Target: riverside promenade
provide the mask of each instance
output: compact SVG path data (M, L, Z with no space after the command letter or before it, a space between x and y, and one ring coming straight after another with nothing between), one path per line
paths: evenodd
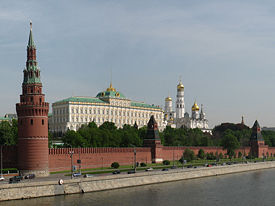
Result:
M275 168L275 161L270 161L268 162L264 162L232 165L211 167L209 168L205 167L188 169L178 169L166 171L158 171L144 172L133 174L126 174L103 176L88 178L66 179L62 185L58 184L58 179L49 181L42 181L22 183L12 184L2 184L0 187L0 201L19 199L34 198L39 197L61 195L70 194L91 192L138 186L152 184L198 178L221 175L265 169Z

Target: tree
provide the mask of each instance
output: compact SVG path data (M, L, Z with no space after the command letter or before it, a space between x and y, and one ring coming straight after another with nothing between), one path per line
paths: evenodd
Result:
M190 148L187 148L184 150L183 157L187 162L189 162L195 159L194 151L189 149Z
M241 158L242 156L242 154L239 150L238 154L238 158Z
M205 158L205 153L203 149L200 149L198 153L198 158L203 159Z
M235 150L239 148L239 143L236 137L233 133L232 130L228 130L230 129L226 130L224 136L222 140L222 144L223 148L227 150L227 156L228 154L230 159L234 156L235 152Z

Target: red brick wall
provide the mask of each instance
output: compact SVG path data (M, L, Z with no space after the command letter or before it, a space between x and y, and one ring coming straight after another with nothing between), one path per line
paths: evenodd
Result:
M119 162L120 165L129 165L133 164L134 156L134 148L74 148L73 164L78 166L77 161L79 158L79 152L80 154L80 158L82 161L81 168L109 167L113 161ZM71 159L69 154L70 148L62 148L60 149L49 149L49 170L54 171L71 170ZM203 149L206 154L212 152L215 154L216 152L226 154L226 151L219 147L169 147L163 146L160 152L162 160L173 160L173 155L175 160L180 159L185 149L189 148L194 151L196 155L200 149ZM4 168L13 167L17 168L17 146L3 146L3 164ZM141 148L136 148L136 161L141 163L142 162L149 163L152 161L151 156L151 147L143 147ZM245 150L246 155L248 155L250 151L250 147L244 147L235 151L237 155L239 151L243 154ZM269 154L275 154L275 147L267 147L265 152L269 151Z
M74 151L73 160L73 164L78 166L77 161L80 153L81 164L81 168L110 167L111 163L117 162L121 165L128 165L133 164L134 160L134 148L74 148L73 151ZM49 149L49 169L51 172L54 171L71 170L71 160L69 152L72 150L69 148L60 149ZM143 162L147 163L151 162L151 148L136 148L136 162Z
M3 168L17 168L17 146L3 146L2 150L3 160Z

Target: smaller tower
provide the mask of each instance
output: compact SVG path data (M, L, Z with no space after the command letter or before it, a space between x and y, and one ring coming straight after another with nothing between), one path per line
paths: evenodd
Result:
M244 116L241 117L242 121L241 119L241 124L244 125Z
M201 104L201 110L200 115L200 119L203 120L207 117L206 116L203 110L203 104Z
M199 119L199 107L196 101L195 101L192 107L192 119Z
M152 162L162 162L163 160L161 156L162 155L161 151L163 146L162 146L157 123L153 115L152 115L147 125L147 133L143 143L145 147L151 147L151 154Z
M164 116L164 120L169 121L171 121L174 117L174 112L172 110L172 99L169 95L166 99L165 97L165 101Z
M261 133L261 129L259 124L257 120L256 120L252 128L252 133L250 139L251 149L251 153L252 157L257 157L257 158L265 156L267 152L268 148L267 144L266 146L263 137Z
M184 97L184 86L181 81L180 81L178 85L177 86L177 92L176 109L176 118L179 119L184 117L185 110Z
M166 99L165 97L165 107L164 112L168 113L171 112L172 112L172 99L169 95Z

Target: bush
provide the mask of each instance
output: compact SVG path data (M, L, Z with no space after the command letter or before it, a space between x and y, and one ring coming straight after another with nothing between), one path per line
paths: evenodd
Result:
M203 149L200 149L197 156L199 157L197 158L204 159L205 157L205 153Z
M119 166L120 166L118 162L113 162L111 165L111 167L115 169L119 168Z
M224 157L222 153L219 154L219 159L223 159Z
M146 163L142 162L143 163L140 163L141 168L142 167L146 167L147 166Z
M239 150L238 154L238 158L241 158L242 156L242 154Z
M164 160L163 163L163 165L170 165L170 161L168 160Z
M215 157L213 152L208 153L206 155L206 159L209 160L214 160L217 158Z
M184 150L183 157L187 162L189 162L195 159L194 151L193 151L188 148ZM182 160L181 161L182 163Z

